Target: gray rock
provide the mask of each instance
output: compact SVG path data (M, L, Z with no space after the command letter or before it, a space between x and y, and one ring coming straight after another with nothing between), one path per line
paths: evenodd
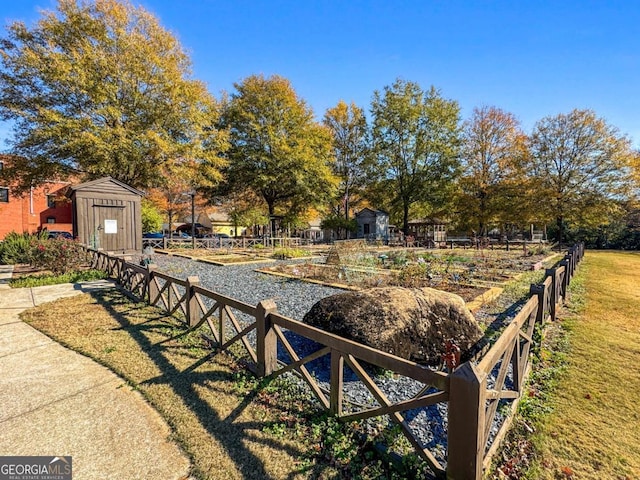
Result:
M379 287L357 292L343 293L324 298L317 302L304 317L304 322L333 333L410 360L429 365L437 365L441 363L446 341L451 340L464 352L470 349L483 335L474 317L466 307L463 299L457 295L429 288L413 289L398 287Z

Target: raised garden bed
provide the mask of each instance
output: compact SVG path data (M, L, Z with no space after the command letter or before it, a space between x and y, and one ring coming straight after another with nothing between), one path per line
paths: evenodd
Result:
M334 251L330 252L326 263L316 263L280 264L260 269L260 272L288 277L348 289L362 289L381 286L400 286L418 288L429 287L456 293L469 302L473 300L479 305L488 301L494 297L504 283L516 277L525 271L539 269L545 260L544 250L534 254L525 255L521 252L474 250L450 250L446 251L428 250L349 248L337 247Z
M419 287L432 287L458 294L466 301L472 301L491 287L454 283L445 283L436 281L417 284L407 285L398 280L397 274L389 270L379 270L342 267L331 265L308 263L292 265L282 264L259 269L258 272L277 275L339 288L353 290L392 285Z
M275 261L264 256L248 253L230 253L226 252L222 253L215 253L205 250L189 250L183 249L178 251L156 250L156 253L171 256L186 258L213 264L218 266L244 264L261 263L271 263Z

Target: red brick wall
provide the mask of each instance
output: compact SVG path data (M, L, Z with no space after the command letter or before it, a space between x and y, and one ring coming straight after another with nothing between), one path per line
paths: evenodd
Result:
M71 202L62 193L67 185L60 183L51 183L33 190L20 197L13 196L9 188L9 203L0 203L0 239L4 238L6 234L12 231L33 233L45 228L52 230L60 230L72 232L72 213ZM51 194L55 194L58 199L54 208L48 208L46 196ZM47 217L55 218L55 224L47 224Z

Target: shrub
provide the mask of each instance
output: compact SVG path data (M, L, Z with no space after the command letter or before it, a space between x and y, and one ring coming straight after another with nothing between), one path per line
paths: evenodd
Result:
M31 258L34 246L39 242L46 238L46 233L32 235L28 233L17 233L14 231L7 234L4 240L0 245L0 264L26 264L31 263Z
M60 238L53 238L55 239L40 240L34 245L31 255L31 264L35 267L46 269L57 275L67 273L78 269L87 263L86 254L78 242Z

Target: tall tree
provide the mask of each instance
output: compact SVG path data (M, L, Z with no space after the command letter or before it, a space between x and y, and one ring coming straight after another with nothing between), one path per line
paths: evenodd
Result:
M479 236L485 236L490 225L497 223L501 220L513 222L523 217L523 211L526 204L524 200L528 191L524 167L527 156L527 138L515 116L496 107L483 106L474 110L471 118L465 122L463 127L462 160L463 173L459 183L460 189L458 200L458 208L461 224L470 226ZM514 199L517 199L518 209L514 208Z
M223 116L223 126L229 129L231 146L228 152L229 166L227 170L228 189L239 190L248 187L261 196L267 205L269 216L273 219L278 207L281 215L300 212L308 207L325 203L332 197L335 188L336 180L332 173L331 135L328 129L313 120L313 111L299 98L288 80L279 76L266 77L254 74L235 86L236 92L232 94ZM272 230L276 227L272 220Z
M367 162L369 145L367 121L363 110L352 102L349 106L342 99L336 106L327 110L324 116L323 122L331 132L333 140L333 150L335 158L334 172L341 182L338 188L337 201L333 209L336 215L342 214L348 223L350 207L361 195L361 190L367 182Z
M630 163L633 158L629 139L590 110L574 110L569 113L544 118L535 124L531 138L532 170L537 187L541 210L557 223L558 243L562 243L564 223L580 226L596 225L607 222L608 211L628 192L629 185Z
M415 203L420 202L436 205L446 200L459 169L459 107L456 101L444 99L438 90L433 87L427 92L423 91L418 84L398 79L394 84L374 93L371 109L373 120L372 138L374 152L381 182L391 199L391 208L401 213L403 231L407 234L410 209Z
M56 11L47 11L31 29L21 22L10 24L7 36L1 40L0 95L0 118L13 121L14 127L11 141L12 151L26 159L11 172L27 188L49 178L66 177L72 174L92 178L109 175L135 187L144 188L158 184L161 178L159 166L177 159L195 159L210 166L213 173L222 165L218 152L225 147L225 137L213 128L210 120L216 113L216 105L203 83L190 79L190 60L174 36L163 28L151 14L124 1L110 0L81 1L59 0Z

